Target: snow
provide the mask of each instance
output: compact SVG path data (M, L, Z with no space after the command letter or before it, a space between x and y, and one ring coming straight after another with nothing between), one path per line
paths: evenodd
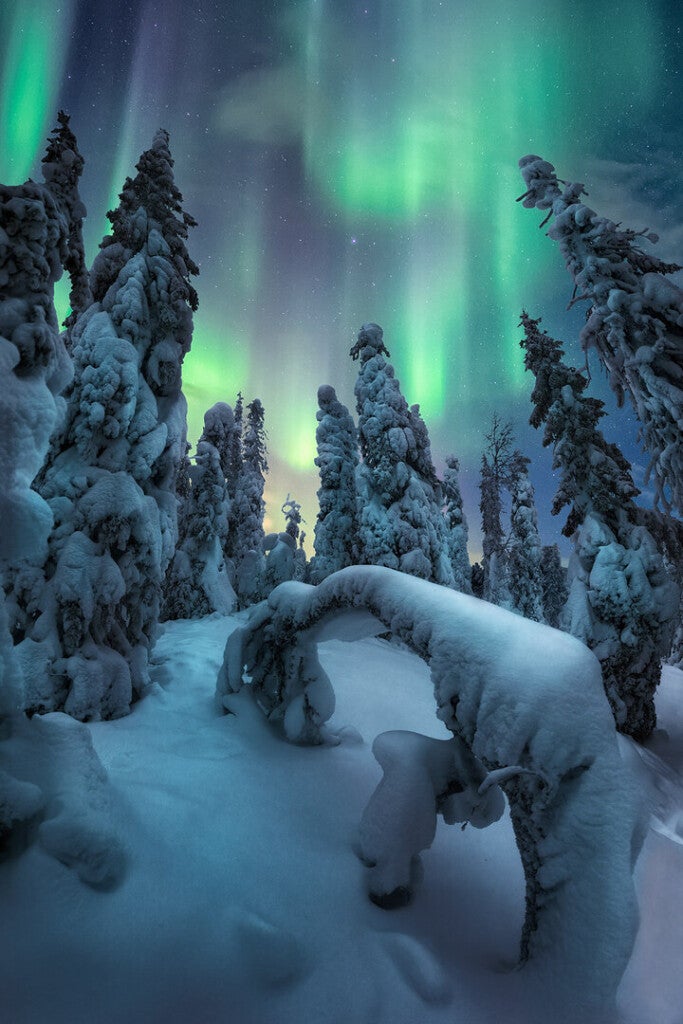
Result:
M433 687L426 664L405 649L378 639L321 642L320 659L336 690L337 707L330 724L342 738L337 746L302 747L284 742L245 693L235 695L237 715L217 715L213 691L226 637L245 617L213 617L167 624L155 650L152 690L125 719L67 726L89 735L107 775L107 827L119 840L126 870L115 889L88 888L38 842L1 866L0 981L12 1024L188 1024L302 1024L492 1024L529 1024L578 1019L555 1010L553 987L513 969L524 912L523 876L508 814L482 831L438 824L414 902L396 911L382 911L367 899L367 870L356 855L363 809L383 774L370 749L378 733L402 729L445 741L451 735L434 714ZM683 866L683 846L651 830L636 870L642 925L620 993L621 1019L628 1024L680 1024ZM667 667L658 697L660 725L642 759L635 745L623 740L644 785L666 785L664 824L683 808L683 673ZM580 1024L606 1024L607 1018L580 1017ZM94 772L90 792L105 795Z

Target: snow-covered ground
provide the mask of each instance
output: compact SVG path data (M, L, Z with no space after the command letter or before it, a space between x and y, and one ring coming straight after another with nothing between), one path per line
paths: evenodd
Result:
M216 617L168 624L156 648L153 692L124 719L87 726L110 781L113 827L123 844L128 869L118 888L90 889L37 843L0 869L0 1019L8 1024L339 1024L526 1024L558 1020L550 990L535 988L523 971L514 971L524 907L523 876L508 815L482 832L439 824L434 845L423 857L424 875L412 905L391 912L379 909L367 899L367 870L355 854L361 814L382 773L370 750L377 733L402 728L445 739L450 735L437 719L428 669L416 656L378 639L321 644L321 660L335 687L338 705L331 725L343 728L340 746L307 748L286 743L243 694L235 717L218 715L213 693L226 637L239 619ZM660 728L645 751L623 740L623 756L635 765L653 810L652 825L636 869L642 926L618 998L625 1024L682 1024L683 1015L683 673L666 668L658 698Z

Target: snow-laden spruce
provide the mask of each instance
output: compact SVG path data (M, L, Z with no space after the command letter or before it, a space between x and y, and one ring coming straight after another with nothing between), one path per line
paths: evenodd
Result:
M503 424L497 414L494 414L490 431L486 436L486 447L482 455L480 489L480 509L482 520L482 557L483 579L482 595L485 600L504 607L510 607L511 601L507 580L507 555L504 531L501 523L502 505L501 489L509 482L512 436L512 429L509 423Z
M264 411L261 401L256 397L247 407L247 417L242 440L241 463L235 485L235 492L230 523L230 532L233 537L234 587L241 609L260 598L264 566L264 552L263 548L265 537L263 526L265 507L263 496L265 485L264 474L268 471Z
M186 450L186 404L181 389L181 363L190 345L196 295L188 279L195 269L183 244L191 221L180 209L180 194L174 184L167 132L160 131L139 161L137 178L126 180L119 208L109 215L114 233L105 239L90 276L95 302L78 318L72 332L74 379L66 394L67 412L63 428L54 435L48 460L39 482L41 494L49 501L55 520L47 565L48 581L37 602L40 615L18 650L32 678L28 706L37 711L63 710L80 720L123 716L148 682L148 660L155 637L164 575L174 551L177 537L176 478Z
M680 426L683 421L683 291L666 278L682 268L643 252L639 243L644 238L656 243L658 236L623 228L583 204L584 184L560 182L552 164L533 154L518 161L528 191L519 197L525 207L548 211L545 221L554 218L547 235L557 242L575 286L573 300L590 302L586 323L579 336L584 350L594 347L607 371L610 383L621 403L627 394L642 425L642 440L649 455L655 490L655 503L683 512L683 449Z
M454 588L464 593L471 593L471 569L467 547L468 535L468 526L464 511L459 482L459 460L453 456L448 456L445 461L446 467L443 478L442 486L444 501L444 514L447 528L448 548L452 571Z
M252 610L246 622L229 637L217 683L217 703L228 711L234 707L234 694L245 686L265 715L282 726L289 741L317 744L326 738L325 723L334 711L335 695L318 659L317 644L326 639L352 640L389 631L430 664L438 715L459 743L430 751L423 741L384 739L376 750L388 774L384 790L392 795L383 813L400 849L384 837L376 796L362 828L365 854L376 859L373 872L379 886L409 887L407 847L413 854L429 843L433 813L459 821L471 796L473 823L483 824L497 815L490 790L499 785L507 797L526 880L526 912L521 942L521 959L531 961L524 969L550 976L577 1008L611 1001L631 951L638 923L631 869L642 837L634 784L619 755L612 717L603 691L599 663L586 646L574 638L464 594L380 566L349 567L326 578L317 587L286 582ZM391 822L394 814L415 822L414 833L402 840ZM409 783L405 788L391 782L396 751ZM391 903L391 892L373 892Z
M0 496L0 772L0 843L4 855L17 855L36 838L45 851L76 871L84 882L97 887L110 887L121 879L125 856L108 822L111 797L105 773L95 753L86 727L61 715L28 720L23 716L24 680L9 631L4 594L8 568L45 554L52 518L49 506L31 486L44 458L50 434L62 413L58 395L70 376L70 364L59 333L53 301L53 285L69 262L69 241L74 209L64 197L47 185L29 182L19 186L0 186L0 418L2 425L0 472L3 484Z
M184 504L181 533L174 557L165 577L162 619L199 618L214 612L229 614L235 606L235 595L231 586L224 556L224 546L227 535L229 506L226 484L218 449L207 439L207 417L212 424L210 409L205 416L205 428L190 469L191 488Z
M558 628L560 615L568 596L566 582L566 571L562 565L558 544L542 546L540 567L542 584L542 596L543 618L551 626Z
M579 371L563 363L560 343L538 328L540 322L523 313L525 365L537 378L532 395L534 408L529 422L536 427L545 424L543 443L554 447L553 469L560 469L560 485L551 510L555 515L568 505L570 511L562 532L573 540L574 550L568 569L569 598L560 618L562 626L586 643L600 659L605 689L619 730L641 739L650 734L656 723L654 692L659 681L661 658L668 652L678 604L678 588L669 577L655 539L645 525L633 499L638 494L627 462L617 446L606 441L598 427L604 403L584 395L588 381Z
M310 565L311 582L317 583L332 573L358 561L357 540L358 534L356 484L356 475L358 464L358 443L356 427L348 410L338 399L334 388L323 384L318 390L318 404L316 437L317 455L315 462L320 474L320 487L317 493L319 508L314 533L315 555Z
M382 328L374 323L363 324L351 353L352 359L361 361L355 389L358 417L358 429L362 461L357 474L359 561L365 564L382 565L449 586L454 582L449 559L445 523L441 510L441 493L432 462L427 429L416 405L409 409L394 373L394 368L384 357L390 355L384 344Z
M70 350L70 332L78 317L92 303L92 294L85 259L82 224L87 211L80 197L78 185L85 161L78 149L76 137L70 127L70 116L60 110L58 114L58 124L51 134L42 164L42 171L45 182L67 217L68 229L67 251L64 268L70 275L71 286L69 298L70 312L65 322L66 332L65 343Z
M513 454L510 464L509 488L511 497L510 526L510 539L507 564L511 607L525 617L538 621L543 621L543 585L541 571L541 547L533 489L528 472L529 459L517 451Z

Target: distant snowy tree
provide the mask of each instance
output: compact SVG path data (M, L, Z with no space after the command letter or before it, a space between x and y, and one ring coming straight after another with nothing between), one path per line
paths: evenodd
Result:
M566 571L562 566L559 549L557 544L542 546L540 568L541 572L543 615L548 625L558 628L561 612L567 600Z
M285 531L266 539L264 546L267 551L263 576L263 592L266 596L279 584L296 578L303 579L305 575L306 565L305 553L297 544L300 535L301 513L301 505L288 494L281 510L284 515L286 524ZM303 555L303 567L301 563L301 555Z
M471 583L473 596L483 599L484 579L484 571L481 562L476 562L472 564Z
M452 455L446 458L446 466L442 486L445 503L444 512L447 528L448 548L454 580L454 588L464 593L472 593L471 577L472 573L467 549L468 531L467 521L464 512L459 483L459 460Z
M626 393L641 423L643 444L651 457L650 468L654 477L655 503L683 512L683 445L680 438L683 413L683 291L666 278L682 268L677 264L669 264L641 250L640 240L658 241L656 235L624 229L582 204L580 196L585 193L583 184L559 182L552 164L532 154L519 160L527 190L521 198L525 207L549 211L544 222L555 217L548 234L558 245L575 286L573 300L590 302L586 324L580 335L583 349L595 348L609 375L609 381L621 404Z
M238 482L243 466L243 399L242 394L238 392L233 413L233 423L226 446L225 469L226 481L230 503L229 524L228 533L224 549L226 557L228 570L233 586L235 586L235 548L237 533L236 519L237 511L236 498Z
M228 578L223 549L228 529L228 513L229 503L226 484L218 449L209 440L203 439L198 442L194 463L191 469L191 489L186 502L182 524L182 534L173 560L165 577L164 592L163 618L174 619L197 618L216 612L227 614L234 608L235 596ZM213 408L206 413L203 438L211 432Z
M190 345L196 295L188 280L195 269L183 246L191 219L180 211L180 194L174 184L167 132L158 132L149 151L140 158L136 179L126 181L119 209L110 215L114 230L94 264L91 281L96 302L77 318L72 334L75 375L67 394L67 414L63 428L53 438L49 457L39 482L40 492L50 503L55 520L46 567L49 579L39 601L40 616L19 649L24 663L32 666L31 709L40 711L63 710L80 719L112 718L125 714L148 681L148 658L155 636L164 575L174 551L177 537L176 479L186 451L186 405L181 389L181 363Z
M541 569L541 547L533 489L528 473L529 459L515 450L509 464L509 489L511 497L510 526L510 538L507 563L507 579L511 600L511 607L526 618L544 622L543 605L543 587Z
M358 471L359 517L359 553L361 562L389 567L448 586L454 583L448 554L445 522L441 511L442 496L431 463L426 427L416 408L409 409L394 375L393 366L384 359L389 354L383 342L383 331L378 325L370 323L363 326L351 351L352 358L361 360L355 391L359 421L358 425L362 462Z
M553 467L561 471L560 487L551 509L554 515L569 506L569 515L562 532L573 539L574 547L568 570L569 598L562 615L561 624L590 647L601 662L604 686L619 730L641 739L650 734L656 722L654 693L659 680L661 658L669 649L679 595L676 586L670 581L653 536L640 520L633 498L638 494L627 462L617 447L605 440L597 425L603 414L603 402L583 395L588 381L579 371L563 363L561 345L538 327L540 321L523 314L525 364L537 380L532 396L534 407L530 422L537 427L545 423L544 445L553 444L554 456Z
M69 299L70 311L65 322L67 333L65 342L69 348L71 330L77 318L92 302L92 294L85 259L82 224L87 211L79 195L78 183L85 163L78 149L76 138L69 124L69 115L60 110L58 114L58 123L51 134L42 164L42 171L45 183L66 216L68 227L67 251L64 266L70 277L71 287Z
M314 534L315 555L311 562L311 581L317 583L333 572L355 563L358 559L358 529L356 499L356 475L358 464L358 450L357 431L349 411L337 398L334 388L324 384L318 390L318 405L316 439L318 452L315 462L320 474L320 487L317 493L319 508Z
M299 582L309 582L310 566L306 554L304 546L306 535L305 531L301 531L299 537L297 549L294 556L294 572L293 579Z
M263 405L257 397L247 407L247 418L243 437L242 464L236 484L236 490L233 506L232 527L234 535L235 588L241 608L259 599L264 563L263 547L264 537L263 523L265 507L263 496L265 481L264 475L268 469Z
M502 490L508 479L512 440L512 429L509 423L503 424L498 415L494 414L490 431L486 436L487 445L482 456L480 491L480 509L482 517L482 541L483 553L482 564L484 573L483 598L491 603L509 607L510 597L507 585L507 559L505 547L505 535L501 521L502 509Z

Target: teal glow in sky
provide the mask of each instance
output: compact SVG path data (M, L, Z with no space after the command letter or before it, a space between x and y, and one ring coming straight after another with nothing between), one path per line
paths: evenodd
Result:
M439 459L452 451L462 459L466 505L476 535L477 471L482 440L493 411L513 419L522 444L535 458L540 442L527 428L529 383L524 374L517 325L522 305L567 342L575 362L582 361L575 342L581 311L565 314L570 288L557 254L531 214L513 202L523 189L516 161L527 152L540 152L564 174L585 180L600 212L661 231L663 256L681 257L673 230L683 205L674 154L680 153L680 8L675 2L560 0L451 0L303 0L299 2L203 3L196 14L177 0L137 0L121 5L102 0L18 0L0 10L0 179L11 183L39 173L39 159L59 105L68 110L86 162L82 191L89 210L85 236L90 260L105 229L105 213L158 126L168 128L185 206L199 222L188 243L201 269L196 333L184 374L193 440L199 433L204 409L217 399L232 402L238 389L265 402L273 468L268 493L277 510L289 490L302 501L310 532L315 516L315 396L320 383L331 383L352 407L355 368L347 354L362 321L380 322L407 400L420 403ZM552 489L547 457L535 468L537 489Z

